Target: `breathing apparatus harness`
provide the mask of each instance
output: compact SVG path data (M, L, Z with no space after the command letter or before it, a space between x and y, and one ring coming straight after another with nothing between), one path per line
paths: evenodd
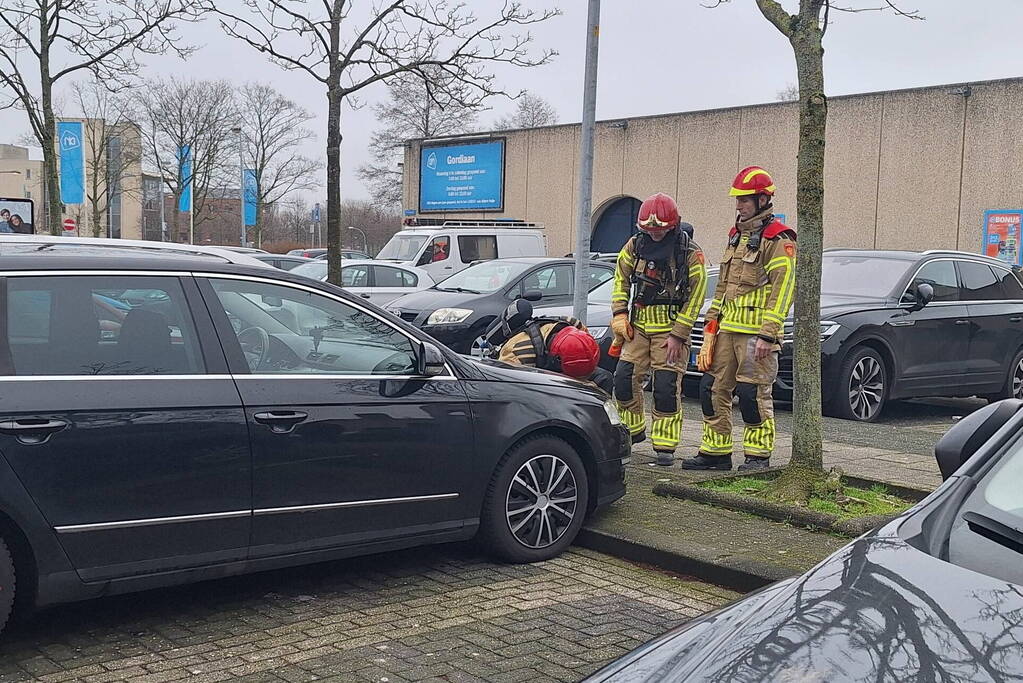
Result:
M659 242L642 232L636 237L637 266L632 275L631 282L633 287L630 317L634 318L636 310L653 305L669 305L669 315L673 318L689 299L690 292L688 272L683 272L687 267L692 249L690 226L682 223L674 233Z

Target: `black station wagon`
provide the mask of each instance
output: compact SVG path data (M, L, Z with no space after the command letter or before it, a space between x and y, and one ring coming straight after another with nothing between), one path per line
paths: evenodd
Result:
M239 265L216 255L164 255L72 243L48 248L3 246L0 263L0 625L6 621L14 597L29 607L476 536L494 553L512 562L550 559L571 543L589 511L622 497L630 445L613 406L601 392L560 376L463 359L409 324L337 288L273 269Z

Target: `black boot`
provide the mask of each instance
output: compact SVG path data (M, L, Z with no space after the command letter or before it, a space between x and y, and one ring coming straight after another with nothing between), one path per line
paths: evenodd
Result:
M643 442L646 440L646 436L645 431L641 431L641 432L631 435L631 440L632 444L635 444Z
M764 457L746 456L744 463L738 466L737 471L757 471L766 469L770 467L769 461L769 457Z
M731 470L731 460L730 456L712 456L700 453L695 456L696 457L683 459L681 463L682 469L699 470Z
M660 466L666 466L671 467L674 463L674 451L661 451L655 450L656 460L656 464Z

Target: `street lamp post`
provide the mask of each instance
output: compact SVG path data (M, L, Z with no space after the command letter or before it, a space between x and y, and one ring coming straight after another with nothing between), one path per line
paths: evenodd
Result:
M369 255L368 244L368 240L365 232L360 229L353 226L348 226L347 230L355 231L361 234L363 238L364 249L364 253L368 256Z
M231 130L237 137L239 148L239 156L240 170L239 174L240 184L240 246L245 248L246 244L245 197L245 179L244 156L244 143L241 127L236 127Z

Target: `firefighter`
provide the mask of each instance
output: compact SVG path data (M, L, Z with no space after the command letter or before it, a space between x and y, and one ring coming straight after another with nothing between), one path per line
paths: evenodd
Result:
M697 360L698 369L704 372L700 392L704 421L701 447L697 455L681 462L684 469L730 470L733 446L732 429L732 409L733 391L737 396L744 425L743 446L745 461L738 470L754 470L766 468L774 448L776 434L773 407L772 386L777 376L784 322L793 302L796 252L795 231L774 218L772 201L776 188L769 173L756 165L740 170L734 180L729 195L736 198L737 220L730 232L711 306L705 315L704 342Z
M705 297L707 276L703 253L687 232L679 229L680 221L678 208L672 197L658 193L643 201L636 224L640 232L629 239L618 256L612 299L614 346L622 348L614 378L614 392L623 421L630 431L634 444L646 440L643 385L648 373L653 376L653 401L651 439L658 465L671 466L679 442L682 422L681 385L689 359L689 336Z
M524 329L510 337L500 348L499 361L554 371L584 381L590 381L610 395L612 391L612 374L598 365L600 354L599 346L580 321L570 317L557 319L551 318L539 318L531 320Z

